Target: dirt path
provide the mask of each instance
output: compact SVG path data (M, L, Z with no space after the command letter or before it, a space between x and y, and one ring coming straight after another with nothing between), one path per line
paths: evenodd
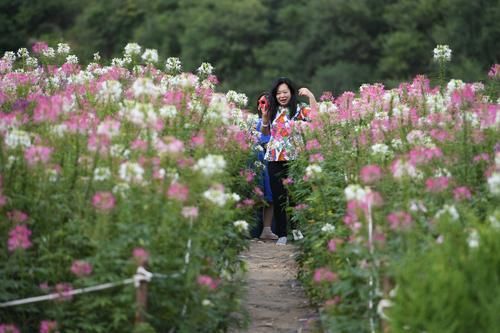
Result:
M251 322L247 332L255 333L268 332L320 332L314 327L317 317L317 312L309 306L307 298L300 284L296 279L297 269L294 258L296 254L294 245L278 246L273 242L264 242L252 239L249 251L242 255L247 261L249 270L247 278L248 284L248 289L245 306L250 315Z

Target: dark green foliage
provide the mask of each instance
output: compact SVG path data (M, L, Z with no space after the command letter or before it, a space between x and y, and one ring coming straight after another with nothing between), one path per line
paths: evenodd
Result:
M337 95L346 90L357 90L361 83L381 82L390 87L417 74L434 72L436 67L432 60L432 49L438 44L448 44L453 51L448 76L466 81L481 80L491 65L500 61L500 52L497 46L500 35L500 3L495 0L468 1L464 0L361 0L345 1L341 0L289 1L272 0L230 1L157 0L63 1L59 0L39 1L13 1L1 0L0 5L0 50L5 51L30 46L35 40L68 41L83 63L90 62L92 53L100 51L105 60L120 56L127 42L137 42L145 48L158 49L161 58L181 57L185 71L194 71L204 60L213 64L221 82L221 89L232 89L246 93L252 99L261 91L268 88L277 76L290 76L297 84L311 87L317 96L327 89Z

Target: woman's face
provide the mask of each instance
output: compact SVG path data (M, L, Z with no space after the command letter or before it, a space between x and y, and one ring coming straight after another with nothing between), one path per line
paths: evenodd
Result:
M290 101L291 97L291 93L290 89L286 83L281 83L278 87L276 95L276 98L280 106L287 106Z

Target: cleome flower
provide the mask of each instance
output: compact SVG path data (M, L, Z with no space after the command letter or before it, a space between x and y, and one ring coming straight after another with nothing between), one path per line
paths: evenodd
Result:
M227 164L223 156L219 155L212 155L210 154L205 157L197 161L193 168L195 171L199 171L205 176L209 177L223 172Z

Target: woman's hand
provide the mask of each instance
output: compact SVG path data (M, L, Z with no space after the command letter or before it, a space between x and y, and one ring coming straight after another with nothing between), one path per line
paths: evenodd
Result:
M301 96L307 96L309 98L314 98L314 96L312 92L307 88L303 87L305 88L300 88L298 91L298 95Z
M307 88L303 87L298 90L298 95L301 96L307 96L309 100L309 103L311 107L313 110L317 110L318 106L317 102L313 93Z

